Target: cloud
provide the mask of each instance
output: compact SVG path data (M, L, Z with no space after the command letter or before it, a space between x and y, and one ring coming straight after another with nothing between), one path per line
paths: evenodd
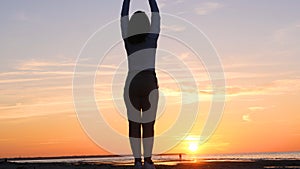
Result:
M22 63L21 63L15 68L18 70L41 70L45 68L54 67L70 67L70 66L72 67L76 65L73 63L59 62L45 61L29 60L31 61L26 61Z
M251 106L247 108L249 109L247 110L250 110L250 112L246 113L243 115L242 116L242 120L246 122L252 122L253 120L251 117L252 114L255 113L262 112L269 108L271 108L274 106L263 107L265 106Z
M15 69L9 72L4 72L0 73L0 86L3 90L0 91L1 98L0 109L2 113L0 120L7 119L19 119L31 117L42 116L58 113L69 112L73 112L72 95L72 85L73 67L74 63L66 61L55 62L51 61L44 61L30 60L18 64Z
M0 119L1 120L17 120L19 119L24 120L29 119L33 117L46 117L52 115L68 115L72 116L75 115L74 112L73 104L72 100L67 102L45 103L32 103L26 104L18 103L14 106L5 106L7 107L1 106L0 111L1 109L2 113Z
M69 78L70 80L73 75L73 71L48 71L50 72L44 71L46 72L27 72L23 74L17 72L13 72L16 74L6 74L6 76L2 75L0 75L0 84L6 84L6 85L10 84L14 84L19 83L19 85L27 83L33 82L36 84L41 84L37 82L39 82L43 83L47 80L49 81L54 80L65 79Z
M196 8L195 10L198 15L207 15L218 9L222 8L223 6L222 4L215 2L208 2L200 4L200 7Z
M251 111L261 111L267 109L265 107L259 106L251 106L253 107L249 107L247 108Z
M247 122L251 122L252 120L250 118L250 114L246 114L242 116L243 121Z
M174 32L181 32L185 30L186 28L184 26L176 25L163 25L162 24L161 29L167 32L169 31Z
M18 64L14 68L14 70L7 72L1 72L0 75L0 84L12 84L19 83L19 85L21 85L20 83L31 82L35 82L33 83L38 84L37 80L42 82L48 80L48 81L52 80L63 79L71 79L73 75L73 71L75 64L72 62L59 62L47 61L43 61L29 60L31 61L26 61Z
M17 79L0 79L0 84L8 84L17 83L28 82L39 81L43 79L37 78L19 78Z
M229 96L234 96L253 95L277 95L288 94L292 92L299 91L300 91L300 79L284 79L280 80L276 80L266 84L257 86L227 86L226 91L226 95Z
M159 7L162 8L166 7L168 3L169 4L180 4L184 2L184 0L170 0L172 1L168 0L161 0L157 3L159 3Z

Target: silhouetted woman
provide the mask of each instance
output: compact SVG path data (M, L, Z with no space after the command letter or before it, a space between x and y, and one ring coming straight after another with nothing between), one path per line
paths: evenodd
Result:
M158 85L155 70L155 60L157 44L160 30L160 18L158 6L155 0L148 0L151 10L151 24L147 16L144 12L140 11L135 12L129 20L128 12L129 13L130 0L124 0L121 15L121 29L127 55L128 63L128 73L124 89L124 99L126 106L129 125L129 135L131 148L135 159L135 168L139 169L142 168L141 149L141 142L143 142L144 158L144 169L156 169L151 159L154 139L154 125L156 116L158 100Z

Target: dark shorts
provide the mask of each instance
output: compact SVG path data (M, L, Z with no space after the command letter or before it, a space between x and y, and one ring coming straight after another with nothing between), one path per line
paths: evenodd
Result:
M133 78L130 74L128 77L131 77L127 82L129 93L129 98L131 103L137 110L146 111L150 108L151 105L149 99L150 94L154 89L158 89L158 84L156 74L154 70L145 70L140 72L135 75L133 75Z

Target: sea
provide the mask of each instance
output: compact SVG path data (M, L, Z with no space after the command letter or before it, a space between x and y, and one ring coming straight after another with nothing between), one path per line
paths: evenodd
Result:
M204 161L206 162L223 161L244 161L267 160L300 160L300 151L298 152L278 152L256 153L251 153L229 154L221 154L199 155L194 155L175 153L177 154L167 154L153 155L153 161L157 164L170 165L174 165L182 163L192 163ZM133 157L129 155L122 155L118 156L91 156L71 157L43 158L21 159L23 158L17 159L7 159L11 162L24 163L62 163L60 162L67 163L86 163L103 164L126 165L132 165Z

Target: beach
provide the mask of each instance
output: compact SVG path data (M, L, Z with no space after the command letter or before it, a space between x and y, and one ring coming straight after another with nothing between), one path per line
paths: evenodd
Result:
M239 161L207 161L202 161L183 163L185 162L172 165L160 164L156 165L156 169L252 169L275 168L287 168L300 169L300 160L273 160ZM74 163L24 163L4 162L0 162L0 169L130 169L134 167L131 165L120 165L108 164L86 163L80 163L82 162Z

